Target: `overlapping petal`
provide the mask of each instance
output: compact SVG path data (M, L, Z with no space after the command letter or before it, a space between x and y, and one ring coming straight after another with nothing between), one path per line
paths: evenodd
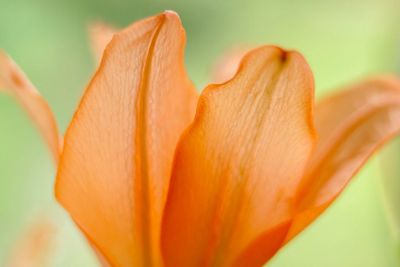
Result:
M340 193L351 179L373 153L384 143L400 131L400 81L393 77L382 77L361 83L341 92L317 105L315 115L316 127L320 138L314 154L307 168L307 172L299 188L297 213L290 230L287 240L292 238L301 231L323 212Z
M89 36L92 52L97 61L100 61L102 57L104 51L109 42L111 41L113 36L117 31L117 29L103 22L96 22L89 25Z
M268 260L279 248L285 237L290 224L296 190L313 147L315 139L312 118L313 96L313 79L309 67L302 56L296 52L288 52L276 47L265 46L253 51L245 57L238 72L233 79L224 84L211 86L205 89L200 98L194 123L184 134L177 147L168 198L163 221L162 240L162 248L166 266L258 266Z
M61 149L61 140L55 118L49 106L26 76L10 57L5 54L4 52L0 51L0 89L10 93L14 96L32 119L41 133L55 161L57 163Z
M160 223L169 182L174 151L179 137L182 132L193 119L197 97L196 93L184 70L183 55L185 35L178 16L170 11L160 15L143 20L116 34L106 49L98 71L90 83L67 131L56 183L56 194L58 199L101 254L113 266L160 266Z
M241 61L244 56L250 49L243 47L237 47L230 50L219 58L213 67L211 75L212 75L212 79L213 83L222 83L227 81L235 75L237 71Z

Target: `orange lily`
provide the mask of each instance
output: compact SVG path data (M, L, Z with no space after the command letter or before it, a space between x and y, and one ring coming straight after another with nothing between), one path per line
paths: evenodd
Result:
M198 97L186 73L183 64L185 35L178 16L171 11L138 22L115 34L105 50L99 68L89 84L65 135L63 147L54 145L59 135L52 114L40 115L46 104L30 94L32 90L10 83L12 75L27 83L21 72L10 71L15 67L9 58L1 57L0 73L4 73L0 83L14 91L24 105L36 107L28 110L36 120L54 154L60 153L55 189L57 199L70 214L98 254L104 266L259 266L269 261L276 252L318 217L337 197L357 171L377 148L400 130L400 81L393 77L383 77L360 83L314 106L314 86L312 73L306 61L299 53L272 46L263 46L248 53L243 59L234 77L222 84L211 84Z

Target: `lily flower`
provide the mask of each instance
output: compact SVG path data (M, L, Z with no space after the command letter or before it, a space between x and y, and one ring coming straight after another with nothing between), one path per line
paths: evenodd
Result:
M187 75L184 66L185 34L178 15L171 11L138 22L115 34L105 49L98 69L87 87L65 135L62 147L56 145L59 135L52 116L44 101L22 84L29 83L8 57L0 56L0 83L12 90L25 106L42 131L53 154L59 155L55 188L56 198L69 213L98 255L103 265L123 267L132 266L260 266L267 262L286 244L313 222L337 197L375 150L400 131L400 82L397 78L386 76L358 83L315 105L313 75L306 61L300 53L273 46L262 46L251 51L244 56L235 75L225 83L208 85L199 96Z

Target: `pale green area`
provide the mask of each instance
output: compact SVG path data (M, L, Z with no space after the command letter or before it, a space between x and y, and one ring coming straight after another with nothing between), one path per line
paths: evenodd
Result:
M314 71L318 96L345 83L379 72L394 71L400 54L399 25L400 8L397 0L297 1L277 1L157 0L116 0L112 1L78 0L0 0L0 47L12 55L23 68L52 106L62 129L66 127L84 87L93 71L93 64L88 47L85 27L91 20L100 19L122 26L143 17L168 9L176 10L181 15L188 37L186 62L190 75L200 90L207 82L207 75L215 57L231 46L271 43L302 51ZM42 216L52 217L58 226L59 236L53 266L97 266L92 253L63 210L56 204L52 194L53 170L49 156L39 136L25 115L9 96L0 95L0 266L2 266L13 244L31 222ZM364 168L341 197L324 216L283 250L269 265L275 267L291 266L304 267L334 266L353 267L399 266L398 256L387 218L378 162L374 161Z
M396 252L400 261L400 178L399 180L400 172L399 155L400 147L400 138L398 138L390 145L385 148L382 154L381 166L382 176L382 190L384 198L384 206L387 213L390 227L392 234L394 238Z

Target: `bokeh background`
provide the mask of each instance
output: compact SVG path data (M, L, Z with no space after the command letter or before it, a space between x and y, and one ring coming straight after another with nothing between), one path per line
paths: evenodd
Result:
M275 44L301 51L308 60L314 72L318 98L350 82L383 72L400 73L400 0L340 0L332 1L304 0L300 1L282 0L273 1L265 0L104 0L0 0L0 47L9 53L20 65L51 105L62 130L66 128L85 86L93 73L95 66L88 43L87 24L95 20L102 20L118 26L125 26L136 20L168 9L177 11L181 17L187 32L186 64L191 77L200 91L206 85L211 68L216 58L229 48L242 45ZM398 226L400 203L400 141L395 141L373 158L361 171L339 199L320 219L280 252L268 266L274 267L345 266L357 267L400 266L400 253ZM10 96L0 95L0 266L4 265L13 246L27 230L30 224L43 218L49 218L56 224L57 232L54 253L50 260L50 266L97 266L94 256L66 214L53 198L54 170L50 156L41 138L25 114Z

